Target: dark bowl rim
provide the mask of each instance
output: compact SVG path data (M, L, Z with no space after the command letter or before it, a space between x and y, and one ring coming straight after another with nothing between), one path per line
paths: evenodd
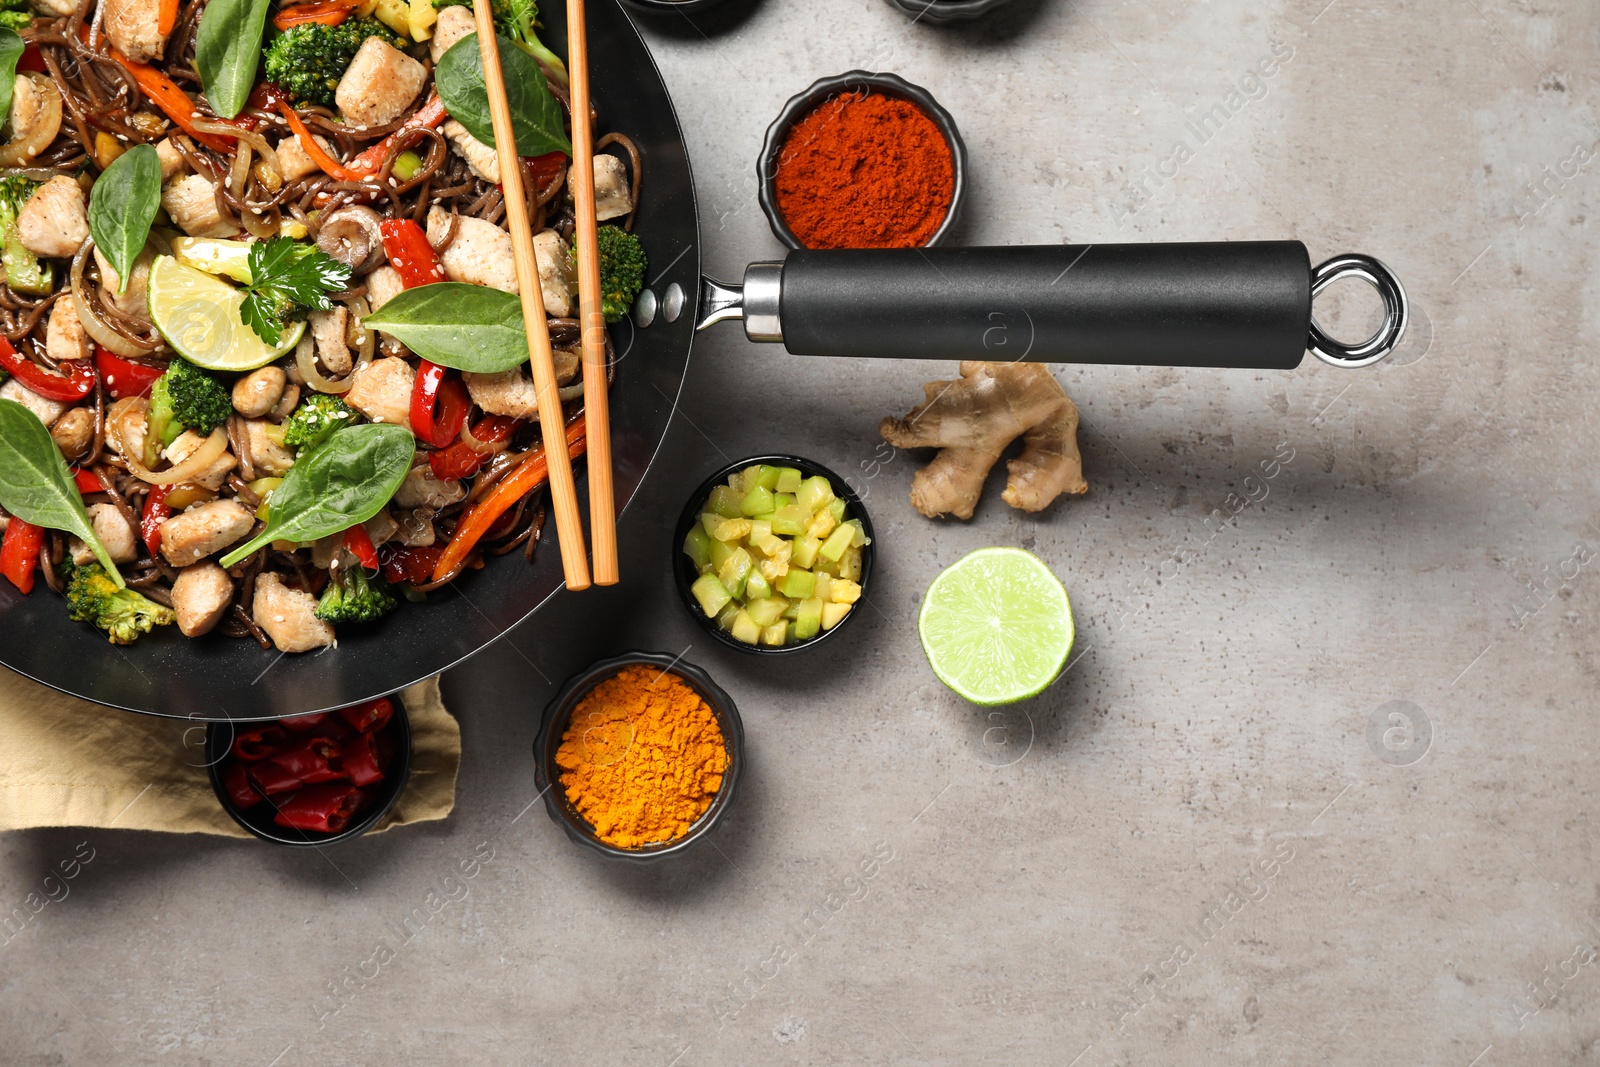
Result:
M674 582L684 607L702 630L725 646L747 654L760 655L786 655L808 651L841 631L863 613L853 610L833 628L805 641L781 647L752 646L736 640L717 626L714 619L705 616L690 589L693 579L682 546L685 537L699 517L699 504L708 498L712 489L733 473L755 464L767 464L797 467L804 473L821 475L828 478L838 496L846 501L852 511L851 518L859 519L869 540L862 553L861 601L867 600L876 546L874 527L863 500L845 478L821 463L794 454L770 453L752 456L720 468L703 480L686 501L676 523L670 545Z
M985 15L1011 1L1009 0L887 0L892 6L916 20L931 13L940 17L929 20L934 22L953 21L969 21Z
M953 115L926 89L889 72L874 72L857 69L838 75L820 79L788 100L768 127L757 163L758 201L776 238L790 249L800 250L808 248L792 231L778 206L776 192L776 163L789 131L798 120L836 93L856 87L867 86L916 103L939 128L952 152L953 187L950 205L941 224L922 247L936 247L953 231L964 203L967 186L966 148Z
M221 752L213 751L223 730L235 731L239 728L260 728L280 720L256 720L245 722L214 720L207 724L205 748L208 775L219 804L233 820L257 839L289 848L315 848L347 841L366 834L394 807L408 783L413 759L413 733L404 701L397 692L387 696L395 705L395 713L387 729L399 729L401 743L397 748L384 786L393 778L394 784L387 798L338 833L310 836L309 832L276 827L269 831L251 823L229 798L221 780L220 768L232 743L231 738ZM290 838L288 834L299 834L299 838Z
M597 661L566 679L544 709L533 745L535 784L544 798L547 814L571 841L608 859L635 864L647 864L681 854L709 835L733 805L745 758L743 722L735 701L704 669L683 659L683 655L634 650ZM652 665L679 676L704 699L716 716L729 757L721 786L709 807L682 836L655 847L625 849L600 841L584 818L567 801L563 787L547 770L553 763L560 736L579 700L601 682L628 666Z

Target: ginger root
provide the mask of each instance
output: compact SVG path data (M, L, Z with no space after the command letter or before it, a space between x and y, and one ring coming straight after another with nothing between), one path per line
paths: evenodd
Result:
M1062 493L1078 495L1087 492L1077 442L1078 411L1061 386L1041 364L962 361L959 380L930 382L924 385L926 400L902 419L886 417L879 426L882 438L895 447L935 447L942 451L914 476L910 502L924 515L934 519L948 514L970 520L990 469L1013 440L1022 435L1025 447L1018 457L1007 462L1008 484L1002 498L1012 507L1031 512L1041 511Z

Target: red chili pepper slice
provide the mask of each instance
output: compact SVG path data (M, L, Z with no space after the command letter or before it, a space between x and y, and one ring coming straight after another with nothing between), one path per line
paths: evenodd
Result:
M384 545L380 552L383 574L390 583L416 585L430 582L435 567L444 550L443 546L408 547L398 546L391 542Z
M269 725L237 735L231 748L231 753L235 758L248 762L260 761L269 757L289 741L289 735L277 725Z
M274 821L280 826L307 831L336 833L344 829L365 801L365 795L355 786L344 783L329 783L307 787L291 795L280 804Z
M430 468L435 477L442 480L465 478L475 474L493 457L494 451L480 451L463 441L458 441L446 448L428 453ZM472 437L486 445L496 444L508 441L522 421L507 416L488 415L479 419L472 429Z
M269 797L307 785L335 781L345 776L335 762L341 749L330 740L313 738L288 748L281 749L273 755L252 765L249 770L251 781Z
M401 148L409 147L419 139L421 129L439 127L449 117L438 93L433 93L425 104L404 121L400 127L377 143L351 159L347 166L365 177L376 174L391 151L397 145Z
M31 593L43 542L44 529L13 516L10 520L0 545L0 572L24 595Z
M364 568L375 571L381 568L376 548L368 532L363 525L357 524L347 529L343 536L343 547L352 553Z
M278 725L293 733L301 734L314 733L320 737L346 737L349 732L343 721L332 712L322 712L278 720Z
M471 408L470 396L458 374L422 358L415 377L410 409L410 420L413 432L418 439L434 448L443 448L451 444L459 435Z
M232 803L242 810L247 810L261 803L264 797L250 782L245 764L235 762L228 765L223 769L221 777L224 789Z
M319 2L299 4L282 8L273 18L273 25L280 31L285 31L296 25L307 23L318 23L331 26L337 26L347 19L351 8L358 7L363 0L319 0Z
M62 403L74 403L82 399L93 390L96 380L94 369L88 361L80 360L64 361L59 365L63 373L53 373L35 364L18 353L7 338L0 336L0 367L18 380L25 387L42 397Z
M158 557L162 540L162 523L172 516L172 508L165 502L172 486L152 486L147 496L140 522L140 535L153 559Z
M341 750L341 766L353 784L364 787L374 785L383 779L383 771L379 762L376 734L362 733L349 740Z
M379 698L362 704L339 709L337 713L358 732L380 732L391 720L395 707L389 698Z
M380 233L387 259L400 275L403 284L407 289L444 281L446 277L442 263L429 242L424 231L415 221L408 219L387 219L380 222Z
M95 346L94 363L107 390L113 399L122 399L127 397L148 396L153 383L164 374L164 368L125 359L100 346Z

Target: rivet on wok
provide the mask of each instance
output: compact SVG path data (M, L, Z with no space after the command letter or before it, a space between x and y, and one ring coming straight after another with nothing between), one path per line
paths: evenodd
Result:
M634 316L637 327L644 328L650 326L654 320L657 310L657 299L652 290L644 289L640 293L636 300L634 307Z
M678 283L674 282L669 285L665 292L662 304L663 317L667 323L674 323L680 316L684 307L685 297L684 291Z

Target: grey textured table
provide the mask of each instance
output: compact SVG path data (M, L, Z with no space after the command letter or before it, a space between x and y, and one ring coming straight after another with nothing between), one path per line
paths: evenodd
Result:
M755 205L751 165L770 115L813 78L855 67L889 68L933 90L966 132L976 180L962 239L992 243L1300 237L1318 259L1352 249L1381 256L1403 276L1418 311L1411 341L1389 365L1354 373L1308 364L1287 375L1056 368L1081 407L1089 494L1029 518L1000 504L998 478L972 524L932 524L905 503L917 457L878 451L878 418L906 410L943 366L806 362L724 331L702 337L659 467L621 524L626 584L558 602L445 682L466 738L458 810L452 819L317 855L222 841L102 832L70 896L0 948L0 1059L9 1064L634 1063L1440 1064L1600 1063L1600 913L1596 877L1596 422L1596 55L1600 10L1579 0L1088 2L1023 0L976 28L919 27L874 0L767 1L742 21L662 24L647 31L682 114L698 176L710 272L727 277L777 249ZM649 871L606 867L569 844L534 801L529 750L538 710L561 678L599 655L634 646L681 651L714 672L744 708L751 761L738 808L711 848ZM668 522L691 475L773 446L865 473L882 546L875 608L847 646L769 666L712 646L681 614L664 568ZM1036 703L992 715L954 700L926 670L913 629L919 594L938 569L970 548L996 543L1032 546L1069 584L1079 627L1077 660ZM39 831L0 839L0 903L19 902L83 834ZM492 856L452 899L443 880L474 854ZM1338 308L1345 334L1359 333L1372 309L1353 297Z

